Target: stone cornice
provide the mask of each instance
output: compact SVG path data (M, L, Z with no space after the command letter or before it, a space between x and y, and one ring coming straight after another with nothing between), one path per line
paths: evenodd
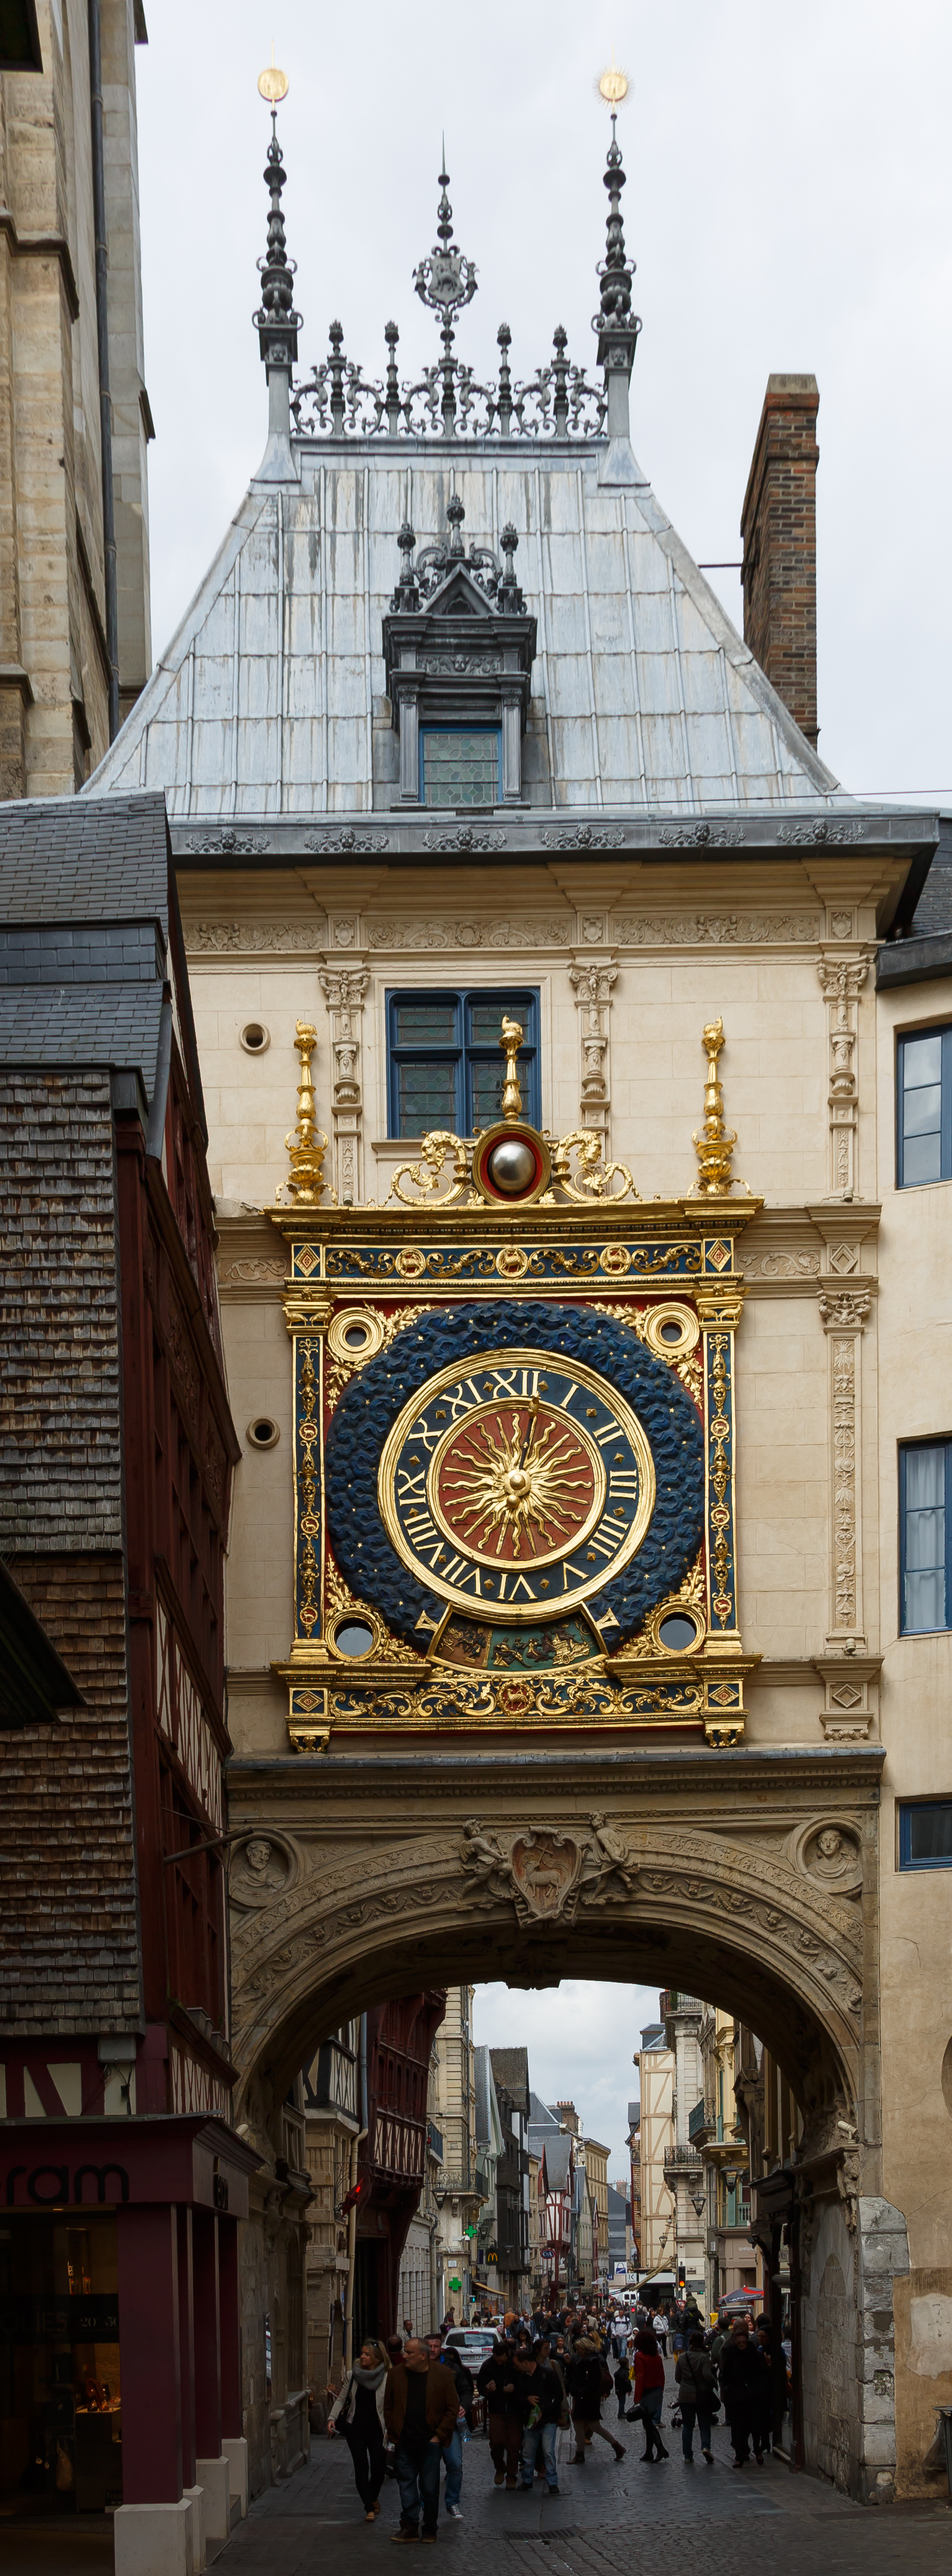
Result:
M734 1746L728 1750L666 1748L564 1753L557 1751L490 1753L477 1748L458 1754L349 1753L336 1751L318 1755L236 1756L226 1765L229 1800L239 1802L243 1788L252 1802L290 1798L300 1828L301 1791L319 1791L322 1806L367 1798L380 1803L382 1779L386 1779L388 1801L412 1804L418 1811L432 1801L455 1800L478 1793L564 1806L575 1790L587 1798L600 1782L617 1803L654 1789L664 1793L695 1790L707 1799L716 1783L719 1805L769 1789L773 1801L788 1792L819 1791L876 1800L886 1754L880 1744L843 1747L824 1744L807 1748Z
M735 810L652 814L633 808L608 817L604 808L495 810L477 816L423 809L411 816L404 810L320 816L169 817L173 851L178 868L207 870L219 858L232 872L248 866L262 873L283 864L299 865L315 858L441 865L451 844L453 857L466 865L523 856L596 863L603 872L606 858L664 859L675 864L772 859L790 865L819 852L836 858L838 870L866 869L873 856L901 870L914 858L931 854L938 842L938 817L927 811L838 802L835 809L775 807L764 815Z

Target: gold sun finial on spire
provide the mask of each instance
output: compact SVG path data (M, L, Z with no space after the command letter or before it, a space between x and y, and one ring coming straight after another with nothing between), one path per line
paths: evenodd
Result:
M622 68L616 65L613 45L611 65L602 72L597 84L598 94L614 115L627 97L629 86L628 76Z
M271 52L271 64L260 73L257 83L258 91L272 109L285 99L289 90L289 81L285 72L275 65L274 54L274 45L272 41Z

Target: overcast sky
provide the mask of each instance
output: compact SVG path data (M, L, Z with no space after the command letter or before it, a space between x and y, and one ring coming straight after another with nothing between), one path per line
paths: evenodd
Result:
M628 2104L639 2096L638 2076L632 2062L642 2027L658 2020L659 1989L566 1980L557 1989L513 1990L496 1983L476 1987L473 2036L477 2045L527 2046L531 2087L546 2103L573 2100L585 2134L610 2148L609 2181L626 2181L629 2170L627 2140Z
M628 182L623 208L643 327L632 387L633 440L643 469L697 560L737 559L741 505L768 371L813 370L819 379L819 688L822 756L851 789L952 794L949 419L952 412L952 158L948 144L952 17L946 0L786 0L670 0L662 11L611 0L491 0L451 12L442 0L363 0L359 10L277 0L269 13L242 0L147 0L150 45L137 51L147 382L158 436L150 454L154 650L168 642L226 529L265 443L266 389L251 323L267 207L261 176L269 125L255 82L272 40L292 86L281 116L289 248L297 260L302 364L326 353L328 321L342 320L346 350L371 377L383 373L385 320L397 319L406 370L437 355L437 326L412 293L413 265L433 246L441 132L445 129L457 239L479 268L479 293L462 322L459 346L481 375L494 371L498 321L511 325L513 373L532 374L563 321L576 362L594 363L595 264L604 248L606 116L594 84L613 44L633 83L620 124ZM729 612L741 622L737 574L715 573Z

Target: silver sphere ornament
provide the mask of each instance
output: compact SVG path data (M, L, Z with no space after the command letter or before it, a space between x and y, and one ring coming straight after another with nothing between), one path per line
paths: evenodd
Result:
M537 1165L535 1153L529 1145L517 1137L503 1139L493 1147L486 1166L487 1176L495 1189L503 1194L515 1197L521 1195L532 1186L536 1176Z

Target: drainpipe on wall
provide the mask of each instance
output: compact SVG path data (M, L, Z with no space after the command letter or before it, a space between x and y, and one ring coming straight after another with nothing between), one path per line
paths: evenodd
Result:
M88 37L91 103L92 175L94 221L98 370L100 413L106 643L109 668L108 699L109 738L112 743L119 729L118 603L112 445L112 418L109 375L108 301L108 257L105 195L100 0L88 0Z

